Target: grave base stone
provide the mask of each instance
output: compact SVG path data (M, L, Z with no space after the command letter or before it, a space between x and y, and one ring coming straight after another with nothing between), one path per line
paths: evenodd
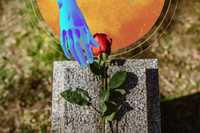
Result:
M125 98L120 101L123 105L118 116L118 120L111 125L108 123L102 123L99 114L90 108L86 107L81 107L77 106L65 101L60 95L60 93L67 89L72 88L80 88L84 89L88 91L93 100L93 104L98 108L99 95L99 91L101 87L101 82L90 72L89 68L81 69L79 65L75 61L56 62L54 63L53 84L52 112L52 131L56 133L113 133L161 133L160 116L160 106L159 91L158 72L157 59L138 59L134 60L115 60L111 62L111 66L108 70L108 74L111 75L120 70L124 70L128 72L128 79L126 84L126 88L128 93Z

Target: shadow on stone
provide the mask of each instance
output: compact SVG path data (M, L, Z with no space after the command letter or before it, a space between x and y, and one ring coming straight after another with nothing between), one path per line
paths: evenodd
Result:
M111 62L112 65L123 66L126 61L127 60L121 59L113 59Z
M162 127L162 133L199 133L200 129L200 93L198 93L191 95L187 96L172 100L166 101L161 102L161 107L162 123L161 121Z
M118 113L116 119L115 131L114 132L113 124L114 123L110 124L110 127L112 131L112 132L117 133L118 133L118 122L122 120L122 119L125 115L127 113L132 110L133 110L133 109L127 101L126 96L130 94L131 89L134 89L138 83L138 79L137 75L133 74L135 73L128 72L128 77L126 81L122 87L123 88L125 88L126 92L127 93L123 96L119 95L120 96L116 96L113 98L113 102L114 100L116 104L117 102L118 107L120 108Z
M136 75L133 73L128 72L128 77L126 81L122 87L123 88L125 88L126 92L127 93L123 96L116 97L115 96L114 101L119 104L117 105L121 108L120 109L117 116L117 121L120 121L126 113L132 110L133 109L129 104L126 99L126 97L130 92L130 90L135 88L138 82L138 80L137 75Z
M125 88L127 92L128 95L130 92L130 90L135 88L138 83L138 79L137 75L133 74L135 73L129 72L128 73L128 77L125 83L124 89Z

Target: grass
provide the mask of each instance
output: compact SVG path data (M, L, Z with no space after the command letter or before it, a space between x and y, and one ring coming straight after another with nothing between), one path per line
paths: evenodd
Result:
M52 77L52 65L54 60L65 60L58 44L42 31L43 25L34 18L32 10L19 0L0 0L0 18L2 18L0 24L0 106L0 132L20 132L24 133L41 132L41 133L50 132L51 124L51 99ZM199 110L200 106L199 102L200 82L200 20L200 4L199 0L180 0L178 10L170 27L164 31L164 35L160 38L156 38L151 48L142 55L142 57L155 57L160 59L160 87L162 100L161 104L163 132L194 133L198 132L198 126L200 122L194 118L199 118ZM190 124L191 122L190 117L193 121L194 125ZM34 25L30 24L34 19Z
M48 132L50 129L51 97L51 81L52 65L54 60L63 60L64 58L60 51L59 45L57 44L45 33L41 31L42 26L36 20L34 25L31 24L33 15L29 8L25 8L24 2L16 1L1 1L1 7L4 12L2 15L5 21L1 21L0 30L0 42L1 40L0 49L0 102L1 104L0 109L0 113L2 117L0 119L0 132L44 132Z

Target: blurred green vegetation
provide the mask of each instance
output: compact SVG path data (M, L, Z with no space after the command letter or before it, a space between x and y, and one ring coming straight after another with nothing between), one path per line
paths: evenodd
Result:
M1 0L0 5L0 76L0 132L4 133L11 132L20 132L24 133L41 132L41 133L50 132L51 124L51 97L53 61L58 60L66 60L63 55L58 44L41 29L44 29L44 25L34 17L30 5L26 5L24 1L20 0ZM160 85L162 102L161 104L164 110L162 113L165 121L165 118L173 118L176 113L180 113L181 110L176 112L176 103L171 106L168 102L190 95L199 94L200 90L200 7L200 0L180 0L179 7L172 23L170 27L164 31L163 37L155 37L152 47L138 58L147 57L160 58ZM175 132L179 127L183 128L182 131L178 130L178 133L195 133L199 131L198 128L194 129L191 124L184 123L180 126L184 115L179 114L178 127L175 122L173 125L169 125L171 129L170 133ZM184 105L182 109L187 108L186 104L190 104L190 106L194 103L198 107L194 109L198 119L200 112L200 106L197 101L188 99L190 102L177 102ZM166 126L166 130L162 131L167 133L168 125L171 121L171 119L166 119L170 122L166 121L162 122L162 125ZM173 107L174 114L166 112L166 108L170 108ZM184 112L193 118L193 110L189 110L189 112ZM196 120L195 124L200 126L200 122ZM194 100L200 100L199 97Z
M4 1L0 1L1 12L0 33L0 102L0 132L21 132L25 133L36 132L49 132L51 119L50 120L51 108L51 90L52 86L51 81L52 75L53 61L57 60L61 60L65 59L62 53L58 44L48 36L45 32L41 31L43 26L34 16L33 11L30 6L25 4L24 1L2 0Z

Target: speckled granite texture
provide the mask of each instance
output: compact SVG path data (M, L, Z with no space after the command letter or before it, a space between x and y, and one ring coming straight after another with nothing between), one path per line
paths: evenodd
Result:
M158 72L157 59L148 59L146 60L116 60L111 63L111 66L108 71L109 75L111 75L120 70L124 70L128 72L128 79L126 85L127 91L129 92L124 99L120 100L123 104L120 114L118 118L118 122L113 123L113 131L116 133L161 133L160 116L160 104L159 93ZM105 133L109 133L111 132L109 124L103 124L99 122L99 118L98 114L94 111L86 107L80 107L66 102L60 97L60 93L66 89L79 87L84 89L88 91L91 97L94 98L93 102L98 108L98 99L99 91L101 84L91 72L87 69L80 69L79 65L75 62L71 61L64 62L54 62L53 86L52 121L52 131L56 133Z

